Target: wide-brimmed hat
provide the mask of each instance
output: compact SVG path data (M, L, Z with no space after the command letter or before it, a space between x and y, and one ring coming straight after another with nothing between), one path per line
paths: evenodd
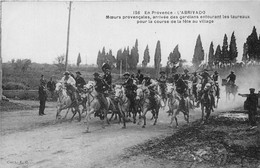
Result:
M65 75L69 75L71 73L69 71L65 71L64 74Z
M190 72L186 69L184 69L184 72Z
M78 71L75 73L81 75L81 72Z
M218 74L218 72L216 71L213 73Z
M145 80L150 79L150 76L145 76L144 78Z
M130 73L128 72L126 72L122 75L125 76L130 76Z
M234 71L231 71L231 73L234 73Z
M95 76L99 76L100 74L96 72L92 75Z
M160 74L165 74L165 71L160 71Z

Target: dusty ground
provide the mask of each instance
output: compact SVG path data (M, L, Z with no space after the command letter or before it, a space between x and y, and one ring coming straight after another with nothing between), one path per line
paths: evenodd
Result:
M111 125L102 130L101 126L102 122L97 118L92 117L91 124L91 133L84 133L86 128L83 121L79 122L75 119L72 123L67 120L60 123L55 123L55 118L56 112L55 107L55 103L48 103L45 112L48 115L42 116L38 116L38 109L7 112L0 112L1 116L0 123L1 127L0 160L0 167L6 168L11 167L40 167L44 168L49 167L73 167L77 168L84 167L96 168L107 167L150 167L154 168L161 167L209 167L209 163L203 163L197 164L197 162L169 160L154 157L145 153L128 154L131 150L133 146L137 146L144 143L168 136L172 136L178 129L173 129L168 127L170 119L164 111L160 111L158 124L155 126L152 125L152 121L148 121L147 126L144 130L140 125L136 125L132 123L127 123L127 129L121 129L122 126L113 121ZM194 121L199 118L201 114L200 110L195 110L190 113L190 120ZM30 101L22 101L23 103L37 108L38 102ZM181 125L185 125L182 114L178 116ZM148 118L152 116L148 113Z

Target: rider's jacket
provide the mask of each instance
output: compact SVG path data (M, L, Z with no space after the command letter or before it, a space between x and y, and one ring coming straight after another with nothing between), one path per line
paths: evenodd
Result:
M126 79L126 81L121 85L124 85L126 90L130 91L134 91L136 89L136 85L134 85L134 82L132 78L130 78Z
M218 74L213 74L212 79L213 77L214 82L217 82L218 80Z
M188 87L186 83L184 82L182 78L180 78L175 82L176 86L176 90L179 94L183 95L181 94L184 94Z
M236 77L236 75L235 74L231 74L229 76L228 74L227 80L228 78L230 82L231 80L234 84L235 83Z
M143 76L144 78L143 74L139 73L137 73L136 77L138 80L138 84L141 84L143 81Z
M96 77L98 78L94 78L94 79L96 83L95 88L98 93L104 93L107 89L108 91L108 86L106 84L103 80L102 78Z
M145 80L144 85L148 87L150 89L156 90L157 82L156 81L152 79L147 79L149 80Z
M72 76L71 78L70 74L68 78L65 78L65 76L63 77L62 78L60 82L64 83L69 84L75 87L76 83L76 82Z
M103 77L103 78L108 85L111 85L112 83L112 78L111 74L105 74Z
M82 89L86 83L83 77L79 76L78 75L75 79L77 88L81 88Z

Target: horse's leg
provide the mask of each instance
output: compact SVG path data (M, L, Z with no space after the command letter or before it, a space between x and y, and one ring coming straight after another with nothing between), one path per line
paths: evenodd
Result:
M87 128L86 133L90 133L89 128L90 115L94 113L95 112L94 109L91 109L89 112L88 111L85 119L85 122L87 126Z
M201 104L201 108L202 112L201 122L203 125L204 121L204 106L202 102Z
M66 119L69 111L71 109L69 108L68 108L66 113L64 117L62 118L65 119Z
M146 124L146 114L148 110L148 108L144 108L143 112L142 117L144 121L144 123L142 127L143 128L145 128Z
M110 121L111 121L115 114L113 111L109 120Z
M60 113L62 110L60 107L57 107L56 120L59 120L61 118Z
M77 109L79 116L78 122L79 121L80 123L81 119L81 115L80 110L78 107Z
M159 112L159 108L158 107L160 106L158 106L155 111L155 120L153 125L156 125L158 118Z
M179 109L175 109L177 110L173 111L172 120L175 119L176 123L176 129L178 127L178 123L177 116L180 110Z

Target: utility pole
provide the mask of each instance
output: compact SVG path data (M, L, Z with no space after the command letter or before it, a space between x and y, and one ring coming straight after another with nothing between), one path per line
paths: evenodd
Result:
M69 45L69 38L70 28L70 24L71 10L71 6L72 2L70 0L69 5L69 11L68 22L67 37L67 41L66 52L65 67L66 72L68 67L68 65L67 67L68 63L68 59Z
M2 38L2 0L0 3L0 100L1 102L3 93L2 86L2 55L1 51L3 50L1 50L2 44L1 46L2 42L1 44Z

